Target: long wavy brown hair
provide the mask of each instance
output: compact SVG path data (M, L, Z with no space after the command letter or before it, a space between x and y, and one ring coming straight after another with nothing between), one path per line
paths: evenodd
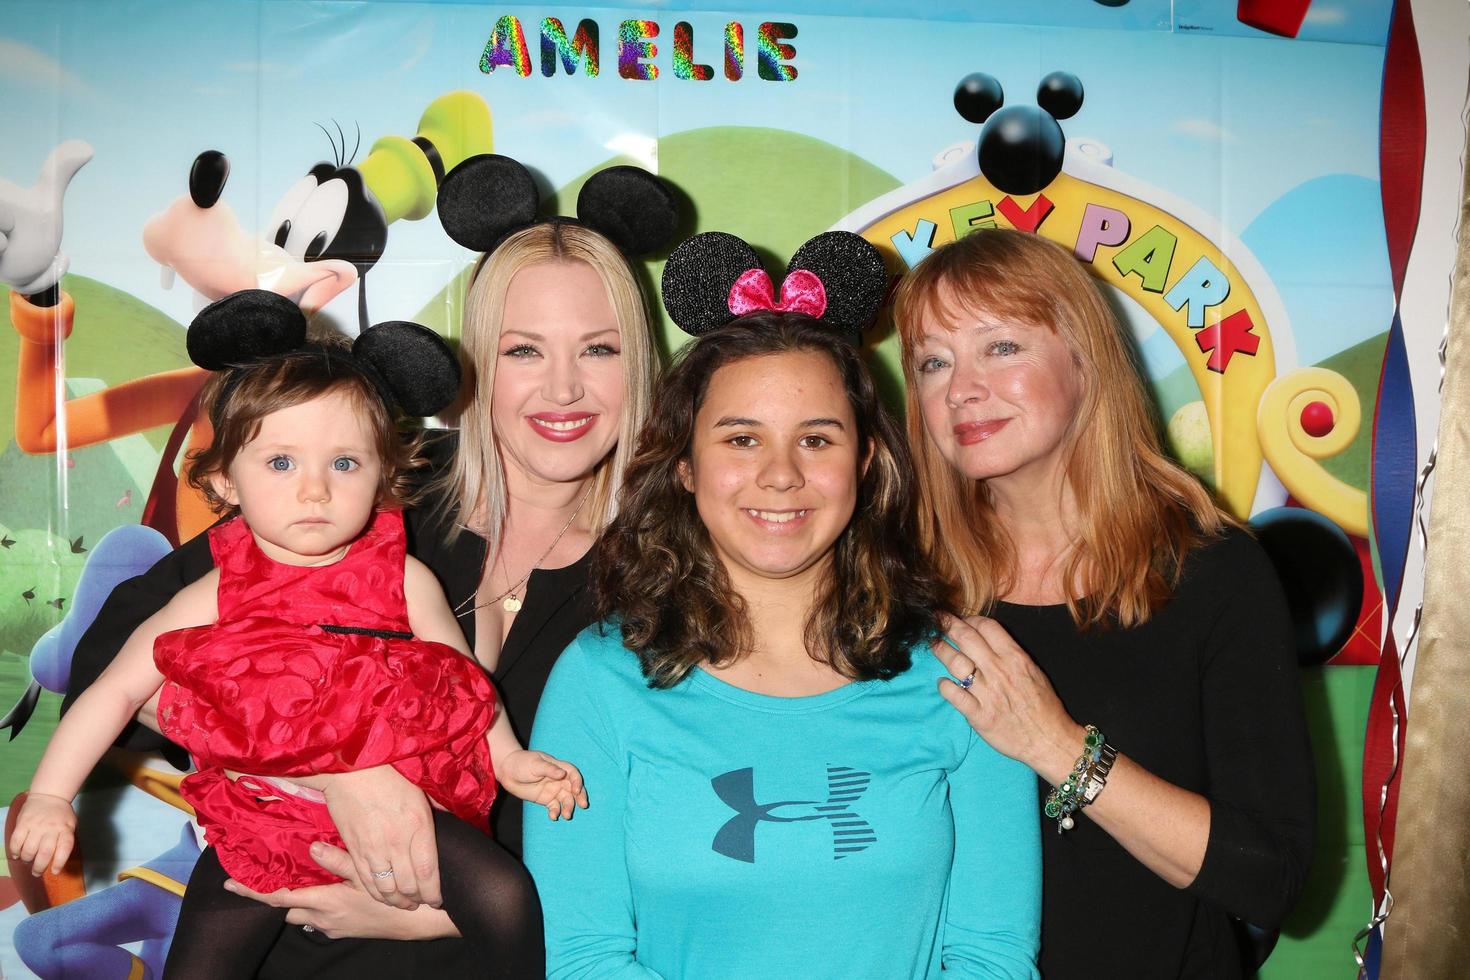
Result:
M754 648L744 601L736 594L680 474L680 464L689 460L696 418L713 376L723 367L752 358L808 351L828 357L838 372L856 422L859 445L868 447L868 463L860 478L854 515L833 546L833 561L806 623L805 640L809 654L849 679L889 679L910 667L910 648L933 633L941 588L917 543L912 464L902 434L880 402L871 377L854 346L820 321L801 314L755 313L687 344L662 380L625 476L616 518L607 528L594 551L592 578L599 616L618 623L625 646L637 654L650 686L665 688L679 683L698 664L729 664Z
M917 397L917 356L925 334L982 318L1017 320L1051 329L1065 341L1079 374L1083 396L1068 438L1066 475L1078 507L1078 541L1062 570L1072 617L1080 627L1114 622L1127 627L1145 622L1174 591L1188 553L1232 522L1195 478L1163 453L1156 417L1131 354L1130 343L1091 278L1067 249L1035 234L991 228L977 231L937 248L907 275L895 294L895 319L902 344L909 434L918 474L919 532L922 545L941 576L956 585L952 600L965 611L984 611L1016 584L1016 551L984 483L963 477L943 458L926 431Z

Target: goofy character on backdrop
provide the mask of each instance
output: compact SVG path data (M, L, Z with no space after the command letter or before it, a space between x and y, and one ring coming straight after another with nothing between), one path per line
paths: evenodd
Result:
M115 584L148 569L163 553L206 528L215 518L175 471L185 452L208 445L214 433L197 410L197 396L208 373L194 367L161 372L63 402L57 395L63 371L62 346L73 328L75 305L60 283L69 261L60 251L63 195L73 176L93 156L90 145L71 139L52 151L35 186L26 189L0 178L0 282L11 287L9 314L19 339L15 425L16 444L26 453L55 453L128 436L165 423L173 426L145 506L142 525L117 528L97 543L88 559L65 619L34 644L29 688L0 723L14 738L34 710L42 688L65 693L72 649ZM194 290L198 307L245 288L265 288L289 297L311 315L357 283L359 324L367 324L365 281L386 247L388 228L397 219L418 220L432 211L439 182L460 160L492 150L491 115L481 96L454 91L430 103L413 138L385 135L358 164L345 136L333 141L334 161L316 164L281 197L261 235L247 235L222 197L229 173L229 159L214 150L199 154L191 169L188 191L147 223L142 236L146 252L163 267L166 284L179 278ZM120 874L118 884L87 895L78 854L61 874L37 879L11 868L18 896L31 914L15 931L14 949L39 976L154 977L160 975L183 890L199 850L192 822L185 820L178 842L150 861ZM190 814L176 790L180 776L116 749L112 760L134 786ZM138 956L120 946L142 941Z
M463 159L492 150L490 109L477 94L454 91L433 101L422 116L416 137L385 136L354 166L345 145L334 142L335 161L318 163L282 196L261 236L246 235L222 195L230 171L227 157L213 150L198 155L191 169L188 191L145 225L144 250L163 267L166 283L179 277L196 292L199 307L247 287L268 289L294 299L310 316L355 283L359 285L359 322L366 325L365 276L383 254L390 224L399 219L418 220L431 212L442 176ZM35 186L25 189L0 178L0 282L10 286L9 318L20 339L14 437L23 452L40 454L96 444L165 424L173 425L142 519L176 545L205 529L214 519L202 499L174 476L180 453L210 444L209 422L198 415L196 399L207 373L193 366L150 375L64 402L57 399L62 344L71 333L75 311L73 300L59 285L68 260L60 251L63 195L71 179L93 154L88 144L71 139L52 151Z

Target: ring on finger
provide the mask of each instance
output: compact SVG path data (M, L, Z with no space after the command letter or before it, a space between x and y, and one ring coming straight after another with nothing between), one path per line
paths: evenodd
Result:
M312 942L319 945L327 945L333 942L331 938L315 927L308 924L302 924L301 929L306 938Z
M976 670L973 670L965 677L956 682L958 687L965 690L969 690L973 686L976 676Z
M395 873L393 869L390 866L388 869L380 871L370 871L371 876L375 879L381 880L393 877Z

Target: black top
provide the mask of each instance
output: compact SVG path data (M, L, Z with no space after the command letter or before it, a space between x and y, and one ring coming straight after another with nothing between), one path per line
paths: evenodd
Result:
M1174 597L1141 627L1077 630L1065 605L1035 607L999 603L992 614L1047 673L1066 709L1079 723L1096 725L1116 749L1164 780L1205 796L1210 802L1211 826L1203 865L1195 881L1184 890L1173 888L1126 852L1112 837L1083 815L1065 835L1043 816L1043 918L1040 966L1046 980L1091 977L1169 978L1182 977L1238 978L1244 974L1231 917L1268 929L1278 928L1301 892L1312 853L1315 805L1314 774L1298 681L1291 620L1275 572L1261 548L1244 532L1232 530L1223 539L1192 554Z
M549 673L561 651L594 619L588 585L589 555L560 569L535 569L529 579L523 604L504 643L493 678L517 736L525 745ZM206 534L200 534L157 562L147 573L118 584L78 643L62 712L99 676L137 626L164 606L181 588L205 575L214 565ZM314 942L298 929L287 929L261 976L314 976L336 972L372 975L391 963L394 976L441 976L461 962L463 944L456 940L401 944L385 941L341 940L329 945ZM404 514L408 550L437 576L472 650L474 645L474 594L486 560L487 542L470 531L463 531L449 544L448 533L458 514L432 499ZM503 790L492 814L495 840L520 857L522 804ZM125 731L118 744L141 750L162 750L184 765L188 757L161 736L134 722ZM445 470L457 444L456 432L435 433L426 444L426 482Z

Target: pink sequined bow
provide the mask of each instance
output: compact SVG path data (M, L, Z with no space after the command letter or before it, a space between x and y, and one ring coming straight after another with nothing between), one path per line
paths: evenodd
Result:
M788 274L781 285L779 303L775 297L772 281L764 269L752 268L742 273L731 287L727 306L734 315L739 316L755 311L798 312L819 318L826 310L827 300L823 284L815 274L805 269L795 270Z

